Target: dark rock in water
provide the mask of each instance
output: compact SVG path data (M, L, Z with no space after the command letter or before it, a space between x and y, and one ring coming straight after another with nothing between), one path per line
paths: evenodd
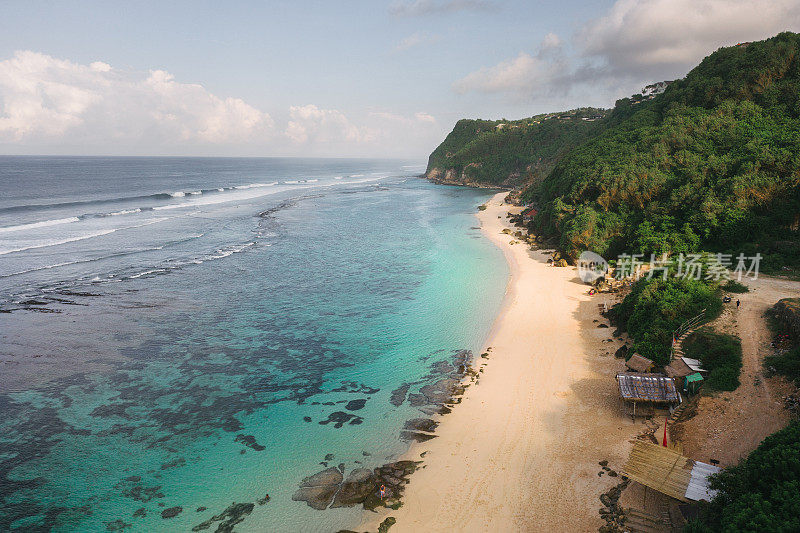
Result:
M340 472L344 473L345 465L345 463L338 463L340 464L336 467L340 470Z
M610 327L608 325L604 323L601 323L596 327L601 328L606 328Z
M401 440L408 441L425 442L434 438L437 436L424 433L420 433L411 431L401 431L400 436Z
M177 467L184 466L186 462L185 458L180 457L168 462L161 465L160 470L164 470Z
M262 498L258 499L257 502L260 505L264 505L270 501L270 498L269 494L267 494Z
M340 411L336 411L328 415L327 419L318 423L321 425L326 425L333 422L336 429L340 428L349 421L349 425L357 425L363 422L362 418L356 415Z
M335 455L331 453L329 453L325 455L324 460L326 461L330 461L334 459Z
M118 519L113 521L106 523L106 531L121 531L127 528L132 527L132 524L125 523L122 519Z
M233 432L242 430L244 426L242 424L239 420L233 417L230 417L223 422L221 426L222 429L227 432Z
M449 400L454 389L458 385L459 381L453 378L446 378L431 384L425 385L420 388L420 393L424 395L428 404L443 404Z
M306 422L310 422L312 421L311 417L305 416L304 415L303 420Z
M265 447L257 443L253 435L246 435L240 434L235 437L234 442L241 443L250 448L256 451L261 451L265 450Z
M220 514L213 516L208 520L192 528L194 532L205 530L210 528L214 522L221 522L216 529L216 533L231 533L234 526L240 523L254 510L255 503L236 503L234 502Z
M446 361L438 361L432 365L432 371L443 374L447 374L456 370L456 368L450 362Z
M196 512L202 512L208 509L206 508L208 507L201 506L196 509Z
M162 511L161 515L163 519L167 519L172 518L178 515L182 512L182 507L178 506L168 508Z
M326 509L333 499L343 479L343 474L339 469L331 467L316 474L305 478L301 481L299 490L292 496L292 500L297 501L305 501L310 507L320 510Z
M396 407L401 405L405 401L407 393L410 388L410 383L404 383L399 387L391 392L390 403Z
M125 481L133 483L137 483L141 481L141 476L131 476L127 478L126 477Z
M160 492L161 486L148 487L144 487L140 485L135 485L122 491L123 496L128 497L136 501L146 503L155 498L162 498L165 496Z
M377 480L372 471L364 468L360 468L352 471L341 486L334 499L331 508L344 507L348 507L363 503L369 494L377 489Z
M417 431L434 432L437 427L438 423L431 419L425 418L414 418L406 421L404 425L404 429L408 430Z
M425 396L422 394L409 394L408 399L412 407L418 407L426 405L429 403Z
M615 355L616 358L626 358L629 349L627 345L622 345L621 347L616 350Z
M365 406L367 399L357 399L349 401L344 408L351 411L362 409Z
M140 517L144 517L147 515L146 508L142 507L138 509L133 513L133 516L137 518Z

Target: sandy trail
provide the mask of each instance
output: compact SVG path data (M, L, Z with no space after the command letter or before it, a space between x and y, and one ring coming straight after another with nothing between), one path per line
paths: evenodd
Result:
M685 454L700 461L718 460L722 466L729 466L737 463L751 451L767 436L783 428L790 420L789 412L783 408L781 397L794 390L793 386L779 377L765 378L763 371L763 358L773 351L769 346L771 340L764 313L780 299L800 296L800 282L761 276L756 280L744 280L751 292L733 296L733 300L713 325L714 329L739 336L742 343L743 366L740 376L740 386L734 391L721 393L700 398L696 416L680 424L677 429L682 437ZM737 310L735 303L737 298L741 300L741 307Z
M614 376L622 364L611 356L619 343L611 339L611 329L598 327L598 297L589 297L574 268L557 268L546 265L547 255L530 251L525 244L509 245L513 238L500 232L508 226L502 193L494 196L478 217L485 234L504 251L512 273L504 304L487 343L492 353L477 384L468 389L461 404L443 419L436 439L413 446L405 458L418 459L423 452L425 467L413 475L400 510L384 512L362 525L371 531L388 514L398 519L391 532L414 531L596 531L600 524L598 495L619 480L598 475L598 461L605 459L618 469L629 451L628 439L641 425L624 416L618 402Z

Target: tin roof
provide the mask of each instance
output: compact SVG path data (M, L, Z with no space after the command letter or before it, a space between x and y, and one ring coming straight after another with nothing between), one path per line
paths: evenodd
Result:
M702 362L699 360L686 357L682 357L683 362L694 372L707 372L702 366Z
M669 403L679 401L678 394L673 380L662 374L625 372L616 375L621 395L623 399L639 401L662 402Z
M709 476L720 471L720 468L690 459L668 448L642 441L636 441L628 460L621 472L631 479L678 500L685 501L711 500L717 492L710 489L708 485Z

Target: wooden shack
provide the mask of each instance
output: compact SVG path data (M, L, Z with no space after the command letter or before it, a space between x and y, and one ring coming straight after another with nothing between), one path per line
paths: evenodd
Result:
M666 407L672 404L679 403L681 399L672 379L662 374L625 372L616 375L621 398L626 406L630 406L629 413L635 418L638 409L640 415L650 415L655 407Z

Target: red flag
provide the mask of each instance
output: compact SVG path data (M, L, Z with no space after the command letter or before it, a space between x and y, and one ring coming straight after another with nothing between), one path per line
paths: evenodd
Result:
M667 423L668 419L665 419L664 433L663 440L663 446L666 447L667 447Z

